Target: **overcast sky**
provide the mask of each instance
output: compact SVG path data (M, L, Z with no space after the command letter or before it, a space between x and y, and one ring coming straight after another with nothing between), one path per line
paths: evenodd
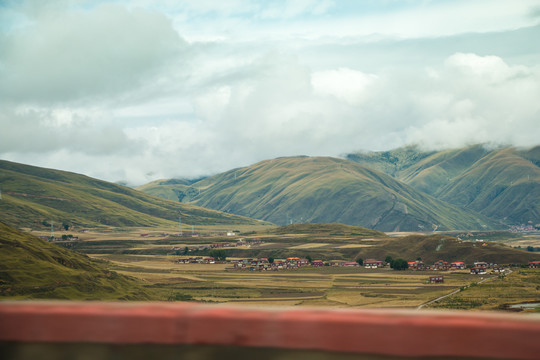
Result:
M126 181L133 186L160 178L204 176L280 156L305 155L337 155L362 150L386 150L413 143L432 149L454 147L483 142L529 146L540 144L540 0L278 0L274 1L232 0L40 1L0 0L0 159L72 171L111 181Z

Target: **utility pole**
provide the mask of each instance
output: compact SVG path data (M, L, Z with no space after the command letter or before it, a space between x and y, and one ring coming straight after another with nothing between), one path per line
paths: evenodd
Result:
M53 240L54 238L54 223L55 222L51 221L51 234L50 239Z
M179 235L181 236L183 235L182 230L181 216L179 216Z

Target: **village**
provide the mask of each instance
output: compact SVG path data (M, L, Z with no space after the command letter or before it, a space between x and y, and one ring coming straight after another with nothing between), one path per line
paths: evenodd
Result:
M326 266L335 267L361 267L368 269L390 268L390 263L385 261L373 259L367 259L363 261L354 261L336 260L326 261L295 257L289 257L285 259L261 258L247 258L241 259L219 260L210 256L197 256L193 257L186 257L178 259L174 262L181 264L232 264L234 269L238 270L253 271L265 271L292 270L307 267L322 267ZM449 262L440 259L431 265L427 264L420 260L407 262L407 269L414 271L440 271L463 270L469 269L471 274L475 275L494 274L504 273L508 266L478 261L468 267L463 261ZM529 268L540 268L540 261L531 261L528 265Z

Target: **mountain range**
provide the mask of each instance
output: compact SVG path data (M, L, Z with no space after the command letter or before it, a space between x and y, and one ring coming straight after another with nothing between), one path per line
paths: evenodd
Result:
M528 149L520 149L509 147L490 149L478 144L470 147L427 153L411 147L385 152L349 154L347 158L360 164L381 170L391 175L398 180L434 197L465 209L473 210L502 223L511 224L530 224L535 225L540 223L540 146Z
M64 171L47 169L0 160L0 220L17 227L48 226L50 221L67 226L91 227L160 226L174 227L180 215L184 223L205 225L220 224L260 224L265 221L280 225L299 223L340 223L385 231L502 229L512 225L540 226L540 147L521 149L510 147L488 148L479 144L470 147L440 151L425 151L413 146L382 152L366 152L350 154L342 158L300 156L272 159L197 180L176 179L158 180L135 189Z
M303 222L337 222L385 231L402 231L464 229L500 229L509 225L526 224L540 224L540 147L521 149L511 147L489 148L483 145L475 145L464 148L439 151L424 151L412 145L390 151L347 154L344 159L324 157L293 157L268 160L246 167L232 170L196 181L177 179L160 180L141 186L138 190L173 200L272 222L281 225Z
M348 160L326 157L290 157L263 161L245 168L228 171L196 182L190 185L154 184L140 189L159 195L162 186L180 199L201 206L259 219L282 225L297 222L337 222L351 225L362 226L383 231L406 231L426 229L476 229L484 226L497 227L496 223L484 216L439 200L384 173Z
M146 227L157 226L175 227L180 215L183 223L204 225L221 224L260 224L260 221L197 206L163 199L123 186L69 172L31 166L0 160L0 187L1 191L0 210L0 220L12 226L23 227L43 226L53 221L58 225L84 227L115 227L138 226Z

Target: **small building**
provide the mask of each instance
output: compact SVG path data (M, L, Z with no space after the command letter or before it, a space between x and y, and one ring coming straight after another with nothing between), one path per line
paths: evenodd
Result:
M313 260L311 264L313 266L324 266L324 262L321 260Z
M487 269L489 267L488 263L484 262L474 262L474 267L479 267L485 269Z
M366 259L363 263L365 268L379 268L384 267L384 262L379 260L371 259Z
M345 262L344 265L346 267L355 267L359 266L358 262Z
M345 262L346 261L340 260L333 260L329 262L330 266L344 266Z
M470 274L477 275L486 274L486 268L475 266L471 268L470 273Z
M448 262L442 260L438 260L438 261L434 263L433 268L433 270L447 270L449 269L449 265Z
M529 268L540 268L540 261L538 260L534 260L536 261L530 261L529 264Z
M302 258L304 259L299 259L298 262L298 266L305 266L309 265L309 260L307 259Z
M433 284L436 283L444 283L444 276L440 276L440 275L438 276L430 276L429 281L429 283Z
M413 262L408 262L408 268L411 270L428 270L431 268L427 265L423 263L425 262L421 261L411 261Z
M492 267L492 273L503 273L505 270L504 266L500 265L496 265Z
M463 262L453 262L450 264L450 268L453 269L465 269L465 263Z

